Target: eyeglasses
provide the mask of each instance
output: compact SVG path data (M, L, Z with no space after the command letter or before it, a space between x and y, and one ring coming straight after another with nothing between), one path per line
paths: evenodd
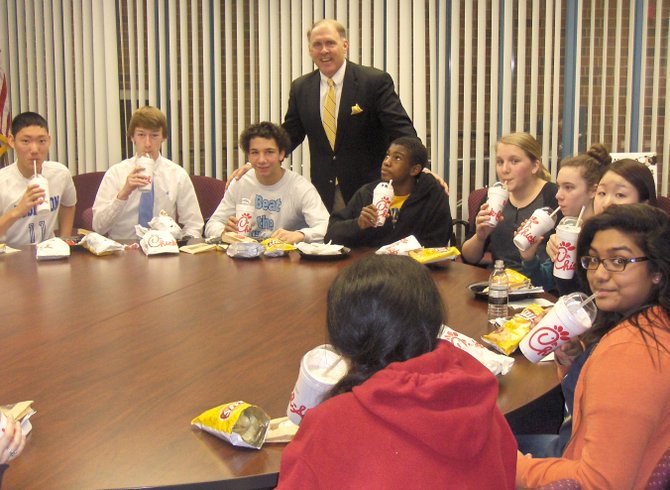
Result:
M596 270L601 263L605 269L610 272L620 272L624 271L629 263L636 263L649 260L648 257L625 258L621 257L616 257L609 259L600 259L599 257L587 256L582 256L580 259L581 266L587 270Z

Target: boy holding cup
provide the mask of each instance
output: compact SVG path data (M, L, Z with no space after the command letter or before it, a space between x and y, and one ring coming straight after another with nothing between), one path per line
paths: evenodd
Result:
M428 153L426 148L417 137L399 137L390 144L381 167L381 180L366 184L357 191L344 209L335 213L331 216L325 241L331 240L335 243L350 246L383 246L413 234L424 247L447 246L452 232L452 221L448 199L440 185L432 175L422 171L428 160ZM374 202L375 187L385 182L389 182L393 189L393 196L388 213L388 217L380 217Z
M224 232L242 232L256 239L261 240L272 237L287 243L307 242L305 243L322 242L328 222L328 212L313 184L298 174L281 166L290 145L289 136L283 128L270 122L260 122L247 128L240 136L240 146L244 151L253 169L229 187L221 202L208 222L205 231L206 237L218 237Z
M25 112L16 116L11 123L9 143L16 153L16 162L0 170L0 242L6 242L9 246L16 247L37 243L53 237L57 222L60 236L71 236L74 218L76 199L76 192L69 169L60 163L46 160L51 140L47 122L41 115L33 112ZM41 176L46 189L31 181L36 174ZM38 207L48 204L48 209L38 213Z
M146 106L136 110L129 123L128 136L135 145L136 155L110 167L105 174L97 193L93 208L93 227L95 231L117 240L128 240L137 239L135 225L139 224L146 227L148 222L162 210L182 225L185 237L201 238L203 219L192 182L187 172L180 166L161 155L160 147L167 138L167 118L158 108Z

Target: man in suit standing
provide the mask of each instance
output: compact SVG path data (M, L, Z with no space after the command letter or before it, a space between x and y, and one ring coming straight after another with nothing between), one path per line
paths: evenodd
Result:
M346 60L348 45L345 28L335 20L325 19L315 23L307 33L309 53L318 69L293 81L291 88L288 107L283 125L291 139L290 153L308 136L311 161L311 178L329 211L341 209L361 186L378 179L380 168L390 141L402 136L417 136L416 132L395 91L393 81L388 73L369 67L365 67Z

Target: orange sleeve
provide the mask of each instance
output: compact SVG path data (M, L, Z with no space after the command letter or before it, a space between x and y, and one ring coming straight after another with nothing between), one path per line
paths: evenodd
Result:
M575 405L575 425L573 429L573 439L567 449L565 458L551 458L535 459L520 455L517 459L517 486L533 488L557 480L568 478L576 480L585 488L631 488L647 482L637 480L643 477L638 474L645 458L645 451L650 441L657 436L658 425L665 425L670 402L670 387L669 378L670 356L666 351L659 354L655 346L650 351L640 338L629 335L618 336L614 342L603 339L583 369L579 381L582 393Z

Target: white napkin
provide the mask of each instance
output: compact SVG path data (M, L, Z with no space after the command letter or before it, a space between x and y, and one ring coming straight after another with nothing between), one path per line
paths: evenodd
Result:
M443 325L438 337L449 342L470 354L479 361L495 375L501 374L504 375L510 371L514 362L513 358L500 354L494 353L473 339L452 329L446 325Z
M418 241L413 235L404 238L391 244L386 245L377 250L375 254L407 255L410 251L422 248L421 244Z
M163 210L161 210L158 216L154 217L148 224L149 228L144 227L140 225L135 225L136 235L142 239L149 230L166 231L170 233L177 240L182 239L183 231L171 216L170 216Z
M296 248L300 251L305 254L312 255L338 255L342 253L343 246L341 245L328 244L318 243L310 243L300 242L296 244Z
M147 256L152 255L168 253L179 254L179 249L176 240L169 231L163 231L151 230L146 232L140 243L141 248Z

